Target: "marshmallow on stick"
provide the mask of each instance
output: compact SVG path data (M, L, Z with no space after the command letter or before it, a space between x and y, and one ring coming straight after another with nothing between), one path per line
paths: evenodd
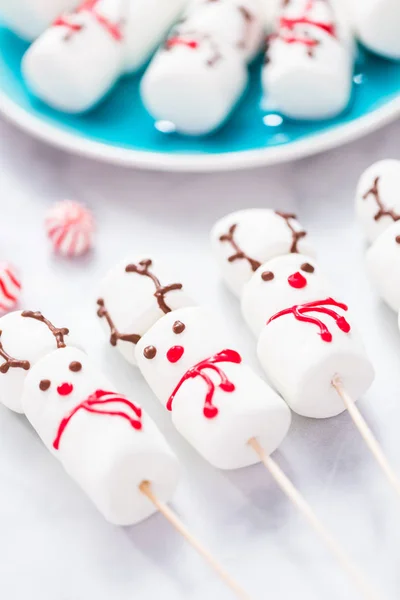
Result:
M111 345L116 347L128 362L135 365L135 345L143 334L147 332L154 323L164 315L179 308L195 304L186 294L181 283L172 281L163 265L143 256L127 258L118 263L106 276L101 283L97 302L98 308L97 313L104 331L109 338Z
M261 42L263 25L262 11L257 0L238 1L234 0L196 0L183 19L174 30L151 62L142 80L141 93L144 104L151 115L157 120L171 122L178 132L189 135L203 135L211 132L224 123L242 94L247 84L248 75L246 62L254 56Z
M244 286L251 278L254 272L265 262L273 257L292 252L300 252L314 257L314 251L308 240L307 232L303 230L293 214L265 209L248 209L232 213L219 220L214 226L211 232L211 239L212 249L219 266L223 278L226 284L236 296L240 297Z
M245 320L258 338L257 354L269 380L282 395L291 408L297 413L307 417L320 418L335 416L345 410L345 406L331 382L337 377L350 395L357 400L370 386L374 377L373 369L358 335L348 314L348 307L335 294L325 280L317 264L309 257L299 254L290 254L274 258L261 266L244 289L242 300L242 310Z
M354 0L345 4L348 9L350 18L356 34L362 43L370 50L386 58L400 60L400 3L396 0Z
M290 412L285 404L271 388L247 366L243 364L241 355L235 350L214 316L201 307L179 309L163 317L141 338L136 347L136 358L138 366L151 388L162 403L171 412L174 425L187 441L211 464L222 469L237 469L260 461L248 443L251 438L257 438L267 453L272 453L280 444L286 435L290 424Z
M356 198L356 208L357 216L367 238L371 245L367 252L367 266L371 279L376 287L379 294L394 311L400 311L400 199L399 195L400 183L400 161L387 159L373 164L362 174L357 187Z
M73 10L79 4L79 0L0 0L0 16L3 23L21 37L29 41L33 40L41 34L61 12Z
M125 26L129 5L126 0L87 0L73 13L61 15L29 48L22 61L22 69L25 80L32 93L55 109L71 113L80 113L92 108L107 93L117 80L123 70Z
M44 357L31 368L25 380L22 403L25 414L47 447L60 461L68 474L83 489L107 520L117 525L130 525L140 522L155 512L155 508L140 490L140 485L145 481L151 482L152 488L160 502L170 499L177 485L179 470L177 461L160 432L152 421L135 402L118 393L96 368L84 352L72 347L55 350Z
M69 331L66 327L57 328L44 316L40 312L26 311L16 311L3 316L0 321L0 402L10 409L18 413L23 413L23 408L21 404L21 399L26 378L33 366L43 357L57 349L65 347Z
M334 117L346 108L351 97L354 52L352 36L348 24L343 18L336 4L327 0L289 0L284 2L277 17L274 32L270 35L262 77L264 92L271 106L286 116L295 119L322 119Z

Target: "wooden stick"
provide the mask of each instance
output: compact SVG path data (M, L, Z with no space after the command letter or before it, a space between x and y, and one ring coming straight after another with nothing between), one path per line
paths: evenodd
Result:
M385 475L388 481L397 494L400 497L400 480L389 463L385 455L381 446L375 437L356 405L354 401L347 392L339 378L338 377L331 381L333 386L343 401L353 421L371 452L375 458Z
M327 547L349 576L364 598L370 600L381 600L381 598L371 587L366 581L357 567L353 564L337 541L325 527L316 515L311 507L282 470L268 454L264 450L257 440L253 437L248 443L258 455L264 465L282 490L303 515L310 525Z
M148 498L159 511L169 522L184 538L209 564L224 582L234 593L240 600L251 600L249 595L244 591L218 563L210 553L193 535L180 520L174 512L163 502L158 499L152 491L150 482L145 481L140 484L139 488L144 495Z

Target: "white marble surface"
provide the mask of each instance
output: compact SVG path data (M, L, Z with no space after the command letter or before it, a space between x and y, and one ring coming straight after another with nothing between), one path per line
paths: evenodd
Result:
M365 276L363 239L353 220L353 190L360 171L377 158L400 157L400 122L344 148L292 164L232 174L188 175L129 171L80 159L49 148L0 121L0 256L19 265L24 283L23 306L46 311L59 325L75 327L81 340L124 391L135 395L158 422L183 462L183 478L172 506L257 600L351 600L359 597L340 570L260 465L230 474L216 471L201 460L172 428L168 415L148 391L137 372L122 361L104 342L94 312L95 285L104 271L125 253L146 251L163 256L199 301L214 305L225 315L250 361L257 367L252 338L241 322L237 304L221 286L208 249L207 233L214 220L226 212L246 206L268 206L296 211L315 239L321 263L353 307L378 373L375 385L359 404L395 466L400 472L400 342L395 316L378 301ZM23 418L2 409L0 415L0 597L9 600L84 600L91 599L189 600L233 598L209 569L158 514L135 528L117 528L107 524L44 448ZM275 458L291 477L346 548L388 600L400 598L399 560L400 518L399 503L381 475L346 413L327 422L295 418L292 429ZM98 229L96 247L91 257L75 262L55 259L49 251L42 224L45 210L53 201L67 197L84 201L94 210Z

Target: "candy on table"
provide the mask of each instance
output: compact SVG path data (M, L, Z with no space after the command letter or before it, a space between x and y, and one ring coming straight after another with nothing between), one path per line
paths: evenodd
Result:
M135 345L143 334L159 319L166 314L179 308L195 304L186 294L181 283L177 282L172 282L164 266L142 255L121 260L105 277L100 284L97 303L98 307L97 314L100 319L100 323L112 346L116 347L128 362L135 365Z
M21 283L19 279L19 276L14 267L10 263L2 262L0 265L0 315L5 313L15 308L18 303L21 292Z
M322 119L334 117L346 108L351 97L354 51L353 42L349 26L343 17L336 3L325 0L288 0L282 3L277 19L274 31L269 37L262 77L264 93L270 105L289 118L300 119Z
M2 22L13 31L21 37L29 41L33 40L43 32L61 12L72 10L79 4L79 0L0 0L0 17Z
M400 220L400 161L392 159L385 159L377 162L373 164L363 172L358 182L356 194L356 211L359 222L369 243L374 242L381 233L396 221Z
M0 402L13 411L23 413L21 402L22 393L26 378L30 370L41 358L59 348L64 348L67 342L69 330L65 327L58 328L39 312L27 311L18 311L7 314L0 319Z
M94 228L94 223L92 213L85 207L77 202L66 200L55 203L48 211L45 220L46 231L48 236L52 243L55 252L65 256L72 257L80 256L85 253L92 247Z
M209 133L221 125L226 120L245 89L248 80L247 61L251 59L258 48L262 37L262 11L259 3L255 0L238 1L234 0L197 0L189 8L185 16L173 31L151 62L142 80L141 93L145 106L154 119L171 124L178 132L189 135L201 135Z
M212 250L221 270L221 274L226 284L236 296L240 297L244 286L260 265L273 257L291 252L299 252L313 256L315 252L308 240L307 233L302 228L294 214L266 209L248 209L232 213L219 220L214 226L211 232L211 238Z
M172 415L172 421L179 432L211 464L222 469L240 468L261 461L269 471L278 484L309 522L366 598L377 598L358 570L350 561L340 546L317 518L312 509L269 454L275 450L285 437L290 424L290 411L278 395L246 365L242 364L242 358L223 331L218 320L206 310L200 307L186 307L170 311L157 320L136 342L136 362L147 382L161 402ZM122 296L129 312L129 297ZM138 318L135 312L131 319Z
M347 409L353 421L396 493L400 496L400 482L384 454L382 449L355 404L355 400L368 389L374 379L374 371L348 313L348 306L334 295L330 286L323 277L314 259L294 251L273 258L259 266L243 289L242 298L242 312L245 320L258 338L257 352L261 363L270 381L294 411L302 415L315 418L331 417ZM237 265L250 258L246 243L241 249L243 256L232 264ZM255 227L253 231L254 237L267 235ZM220 239L221 244L225 244L225 239Z
M396 0L352 0L352 2L344 3L348 9L351 21L357 36L364 45L372 51L386 58L400 60L400 3Z
M22 70L26 83L34 95L54 108L67 112L76 113L88 110L101 99L117 80L122 70L124 46L124 25L126 21L128 7L127 0L87 0L74 13L60 15L54 22L31 46L23 57Z

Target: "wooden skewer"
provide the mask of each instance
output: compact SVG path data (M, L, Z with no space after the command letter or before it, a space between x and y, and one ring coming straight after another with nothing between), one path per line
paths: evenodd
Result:
M183 537L209 564L223 581L234 593L239 600L251 600L249 595L243 589L239 584L234 581L231 577L215 559L210 553L193 535L186 527L172 510L163 502L158 499L154 494L151 488L151 482L145 481L140 484L139 489L153 504L158 510Z
M256 438L251 438L248 443L253 448L268 471L282 490L303 515L310 525L327 547L349 576L364 598L368 600L381 600L381 598L371 587L364 578L362 574L357 567L353 564L337 541L325 527L314 512L312 508L286 475L277 464L265 451L259 443Z
M375 437L356 405L354 401L345 389L339 377L337 377L331 383L343 401L354 423L364 440L366 444L375 458L385 475L388 481L399 497L400 497L400 480L389 463L380 444Z

